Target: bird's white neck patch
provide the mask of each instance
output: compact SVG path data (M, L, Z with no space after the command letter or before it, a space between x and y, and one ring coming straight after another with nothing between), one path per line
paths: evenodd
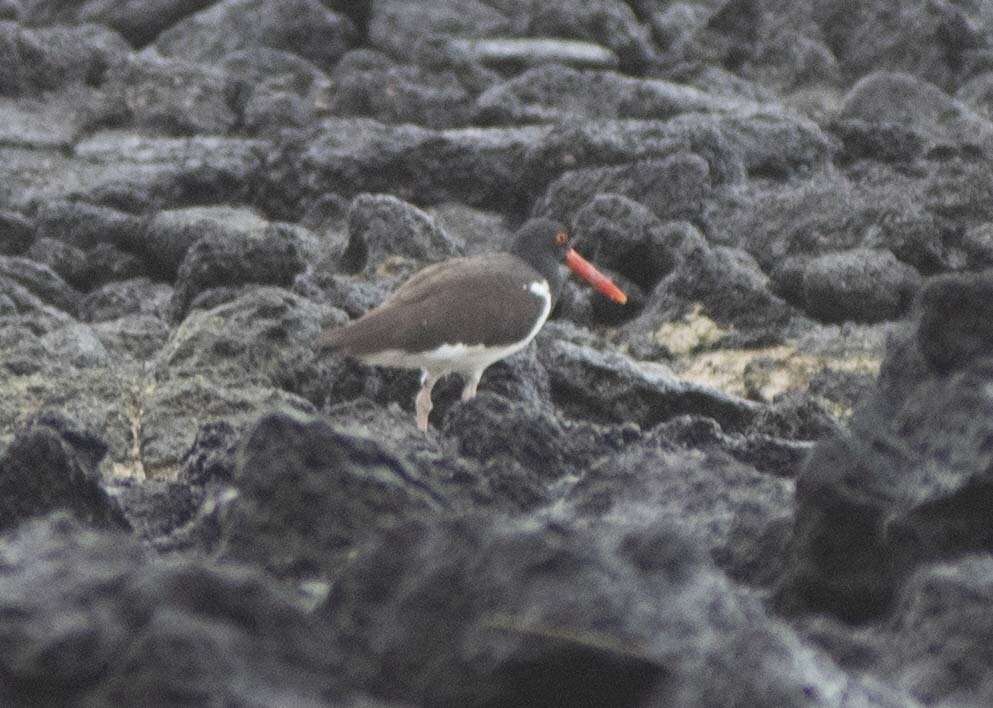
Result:
M550 289L547 280L542 279L542 280L529 283L527 289L532 293L542 299L550 299Z

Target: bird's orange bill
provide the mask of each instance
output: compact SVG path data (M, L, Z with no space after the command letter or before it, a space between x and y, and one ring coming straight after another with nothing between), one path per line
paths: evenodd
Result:
M600 293L620 304L624 304L628 301L626 294L622 291L605 275L596 269L593 265L578 254L575 250L570 248L567 252L565 260L566 264L572 271L585 280Z

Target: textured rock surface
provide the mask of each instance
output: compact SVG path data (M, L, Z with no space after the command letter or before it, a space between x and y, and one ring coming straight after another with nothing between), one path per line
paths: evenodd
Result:
M993 615L993 398L993 10L978 0L735 0L696 2L578 0L0 0L0 704L421 705L985 705L993 701L989 617ZM624 307L571 279L534 343L484 372L476 398L463 402L457 374L438 382L427 433L413 424L418 372L367 366L314 348L322 330L362 316L428 263L501 249L530 216L551 216L566 225L577 249L626 290Z

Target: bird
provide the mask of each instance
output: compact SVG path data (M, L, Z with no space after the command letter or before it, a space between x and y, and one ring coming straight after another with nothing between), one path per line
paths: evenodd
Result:
M572 247L570 235L560 222L536 217L526 222L514 235L508 250L467 257L455 257L423 268L406 280L381 304L349 324L325 330L319 337L318 349L339 353L368 365L421 370L420 389L415 399L416 425L422 431L427 431L434 384L448 373L458 373L463 377L462 401L473 399L485 368L527 346L547 320L571 271L588 282L594 289L619 304L626 304L627 295Z

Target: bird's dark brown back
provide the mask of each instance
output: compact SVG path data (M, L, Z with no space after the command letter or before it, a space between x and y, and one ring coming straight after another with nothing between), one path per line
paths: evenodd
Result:
M443 344L505 346L524 339L532 328L545 303L528 288L531 284L542 280L542 276L521 260L510 254L501 253L469 258L454 259L423 269L410 278L381 305L352 323L323 333L318 345L357 357L384 350L396 350L413 353L432 350Z

